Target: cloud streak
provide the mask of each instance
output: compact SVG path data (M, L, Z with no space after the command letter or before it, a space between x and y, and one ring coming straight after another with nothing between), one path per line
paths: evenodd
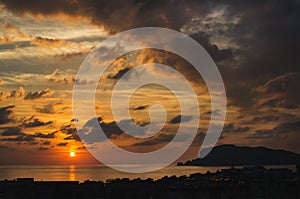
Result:
M34 92L31 91L25 94L27 95L24 96L24 100L31 100L38 99L44 96L48 95L52 93L52 90L48 89L43 90Z
M13 116L13 109L15 106L13 105L9 105L11 106L8 106L0 108L0 124L4 124L14 121Z
M189 4L182 0L176 1L162 1L158 0L146 1L142 1L118 0L113 2L106 0L99 1L93 0L87 1L83 0L71 1L58 1L60 0L52 1L48 0L41 2L30 0L25 3L21 3L14 0L12 1L3 0L2 2L6 8L12 11L13 13L21 15L31 15L37 17L41 16L48 17L53 17L65 15L71 17L77 17L88 18L90 22L100 26L110 33L114 33L131 28L134 28L144 26L158 26L172 28L178 30L191 16L195 7L194 0Z

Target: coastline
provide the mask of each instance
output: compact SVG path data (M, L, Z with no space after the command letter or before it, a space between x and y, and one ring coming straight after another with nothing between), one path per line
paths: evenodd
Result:
M144 198L262 198L299 198L300 194L300 175L299 166L296 172L286 168L268 169L264 167L257 166L255 167L232 168L219 170L214 173L208 172L204 174L196 173L189 175L163 177L157 180L136 178L137 179L119 178L104 181L95 181L87 180L83 182L75 181L36 181L32 178L21 178L14 180L8 180L0 181L0 197L3 198L68 198Z
M120 178L125 178L132 179L139 178L144 179L151 178L155 180L159 179L165 176L171 176L175 175L178 177L184 175L189 175L195 173L204 173L209 172L213 173L218 170L225 169L229 169L231 166L177 166L173 165L157 171L148 173L138 174L133 174L121 172L102 165L33 165L21 165L15 166L2 165L0 168L0 180L6 180L4 179L12 180L18 178L33 178L39 181L70 181L68 180L83 182L88 179L94 181L106 181L107 179ZM297 167L294 165L270 165L268 166L263 166L266 168L287 168L295 172ZM236 166L236 168L242 168L242 166Z

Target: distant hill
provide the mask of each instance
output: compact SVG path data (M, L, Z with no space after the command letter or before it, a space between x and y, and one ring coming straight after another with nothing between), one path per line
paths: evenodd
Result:
M295 164L300 163L300 155L295 153L283 150L275 150L263 147L249 147L245 146L225 145L221 145L213 148L211 152L207 156L203 158L199 158L189 161L185 163L178 163L177 166L243 166L264 165L284 165Z

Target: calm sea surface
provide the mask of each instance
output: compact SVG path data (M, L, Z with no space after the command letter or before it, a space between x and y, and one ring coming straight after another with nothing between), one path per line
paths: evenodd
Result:
M190 167L183 166L179 167L175 166L170 166L160 170L151 173L135 174L126 173L114 170L105 166L94 165L84 166L73 165L57 166L44 166L0 166L0 180L6 179L10 180L18 178L33 178L38 181L54 181L63 181L67 180L76 181L92 180L99 181L99 180L104 181L108 179L121 178L128 178L132 179L137 178L145 179L149 178L158 179L164 176L170 176L174 175L176 176L189 175L195 173L206 173L207 171L214 172L221 169L230 167L200 167L188 166ZM280 166L266 166L266 168L288 168L295 171L295 165L288 165Z

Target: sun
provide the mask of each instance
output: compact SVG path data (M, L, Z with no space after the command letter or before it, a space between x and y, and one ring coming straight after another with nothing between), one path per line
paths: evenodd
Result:
M75 157L76 156L75 152L71 151L73 152L70 152L70 157Z

